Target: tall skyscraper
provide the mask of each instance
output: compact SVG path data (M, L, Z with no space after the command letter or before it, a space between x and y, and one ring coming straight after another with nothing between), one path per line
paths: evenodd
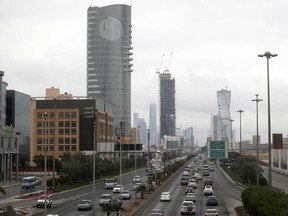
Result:
M132 55L131 26L131 6L119 4L100 7L89 7L87 13L87 96L90 97L101 98L112 104L113 110L115 131L116 129L117 132L120 126L120 121L125 121L125 130L127 135L129 133L131 126L131 79L132 65Z
M218 112L218 120L217 131L215 131L215 137L220 138L227 137L229 143L231 142L232 130L232 125L230 113L230 112L231 92L226 89L222 89L219 91L217 91Z
M176 119L175 98L175 79L171 78L171 74L166 72L162 72L164 73L159 73L160 87L160 138L163 138L164 135L171 136L175 136L176 126Z
M157 141L157 113L156 104L154 103L150 103L149 108L149 121L150 137L150 142L153 146L154 143L156 145L160 143L158 142Z

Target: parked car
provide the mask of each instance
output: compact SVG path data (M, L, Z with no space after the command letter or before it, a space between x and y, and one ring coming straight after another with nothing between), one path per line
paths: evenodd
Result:
M204 188L204 196L209 196L213 195L213 189L211 185L206 185Z
M112 198L111 194L102 194L102 195L99 199L99 204L100 206L104 205L109 202Z
M81 200L78 205L77 207L78 211L85 210L91 210L92 208L92 201L90 200Z
M160 201L171 201L171 194L168 192L162 192L162 193L160 197Z
M204 216L218 216L219 215L217 210L215 209L206 209L206 211L204 211Z
M124 199L131 199L131 195L129 190L123 190L121 194L123 200Z
M113 193L122 193L120 192L124 190L122 189L124 189L122 185L115 185L115 187L113 189Z
M181 205L181 215L188 214L196 215L195 214L195 206L193 202L194 201L183 201Z
M149 216L164 216L164 211L161 209L152 209L152 211L151 211Z
M196 196L195 193L187 193L185 197L185 201L193 201L195 204L196 200Z
M208 196L206 202L207 205L218 205L218 200L216 196L212 195L213 196Z
M37 201L36 207L39 208L45 208L45 196L41 196ZM50 208L52 205L52 199L49 194L47 197L46 195L46 202L47 208Z

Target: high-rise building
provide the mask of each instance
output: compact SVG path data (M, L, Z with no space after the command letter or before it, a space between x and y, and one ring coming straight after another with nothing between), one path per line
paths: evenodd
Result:
M150 137L150 143L155 145L159 144L159 142L157 142L157 113L156 104L154 103L150 103L149 108L149 121Z
M232 122L230 114L230 113L231 91L229 91L226 89L222 89L219 91L217 91L218 114L218 120L217 129L218 130L214 131L215 139L216 137L218 141L219 140L225 137L228 139L228 143L230 143L232 139Z
M164 72L159 74L160 86L160 138L162 139L164 135L171 136L175 136L176 126L176 119L175 98L175 79L171 78L171 74L166 72Z
M118 132L120 125L120 121L125 121L125 133L129 135L131 126L131 83L132 61L131 30L131 6L120 4L115 5L110 5L102 7L89 7L87 13L87 94L88 98L92 97L101 98L112 104L113 108L114 122L115 131Z

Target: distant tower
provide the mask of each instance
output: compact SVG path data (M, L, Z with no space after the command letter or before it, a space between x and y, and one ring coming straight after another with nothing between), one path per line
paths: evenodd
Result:
M176 126L176 120L175 99L175 79L171 78L171 74L163 72L164 73L159 73L160 87L160 138L162 139L164 135L171 136L175 136Z
M225 89L221 89L223 90L217 91L218 112L218 120L217 131L215 131L215 137L219 138L218 139L218 140L222 138L222 137L226 137L228 138L228 142L231 142L231 137L232 125L230 113L231 92Z
M149 108L149 121L150 137L150 142L153 146L154 143L155 145L160 144L157 141L157 113L156 104L154 103L150 103Z
M130 133L131 123L131 80L132 64L130 63L132 60L131 32L131 6L119 4L102 7L89 7L87 13L87 96L91 98L92 97L101 98L112 104L113 108L114 122L116 132L120 126L120 121L125 121L126 134Z

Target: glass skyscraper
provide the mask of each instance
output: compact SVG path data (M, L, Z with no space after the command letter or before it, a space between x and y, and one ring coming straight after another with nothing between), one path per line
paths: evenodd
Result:
M112 104L114 119L114 126L117 132L120 126L120 121L125 121L126 134L128 134L131 127L131 84L132 60L131 21L131 6L119 4L115 5L110 5L102 7L89 7L87 13L87 75L87 96L92 97L101 98Z

